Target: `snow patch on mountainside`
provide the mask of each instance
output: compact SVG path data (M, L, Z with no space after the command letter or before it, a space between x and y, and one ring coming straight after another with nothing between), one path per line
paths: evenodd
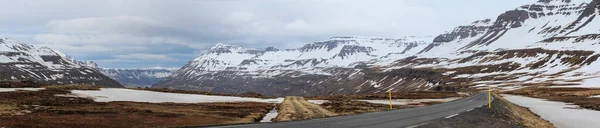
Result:
M362 37L333 37L328 40L312 43L296 49L279 49L270 47L265 50L259 50L232 45L222 44L217 44L209 51L197 58L191 61L180 73L191 74L197 75L220 71L239 71L240 73L262 77L274 76L286 72L276 72L262 73L268 70L276 70L281 71L290 70L303 72L307 74L326 74L328 73L312 69L317 68L340 67L351 67L360 62L365 62L370 60L383 58L390 60L418 52L417 49L426 45L426 41L432 37L407 37L399 39L372 38ZM251 74L256 72L260 74Z

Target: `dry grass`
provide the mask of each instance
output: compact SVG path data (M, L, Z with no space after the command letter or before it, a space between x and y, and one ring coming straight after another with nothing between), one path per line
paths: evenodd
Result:
M336 116L337 114L330 112L327 110L317 105L310 103L303 98L304 97L289 96L285 98L285 100L279 105L278 116L274 119L277 121L303 120L306 119L318 118L332 116Z
M0 115L6 115L13 114L17 108L16 106L7 104L0 104Z
M389 105L382 104L378 104L370 103L365 101L347 100L331 100L328 102L326 102L320 105L321 106L326 109L332 112L336 113L340 115L347 115L363 113L372 112L382 111L389 110ZM394 109L397 109L410 108L415 106L403 105L393 105Z
M44 88L52 90L100 90L101 87L100 86L85 84L67 84L63 85L54 85L42 86L42 88Z
M244 123L251 123L261 119L262 116L274 107L270 104L266 103L247 102L225 103L210 103L188 104L162 103L111 102L105 103L95 102L91 99L67 97L58 97L53 95L60 94L65 94L69 92L64 90L47 89L35 92L28 91L8 92L0 93L0 110L11 110L16 107L16 111L28 111L32 112L24 115L4 115L0 116L0 126L13 127L57 127L61 128L68 127L121 127L125 128L138 127L171 127L194 126L223 124ZM8 104L15 104L12 106L5 106Z
M494 97L496 97L496 99L506 103L507 108L510 110L511 114L509 114L509 117L513 120L517 121L527 127L532 128L555 128L552 124L547 121L542 119L536 114L530 111L527 108L516 105L510 102L498 95L494 93Z

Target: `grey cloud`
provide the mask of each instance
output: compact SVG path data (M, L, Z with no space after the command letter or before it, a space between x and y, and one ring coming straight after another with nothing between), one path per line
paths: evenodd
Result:
M435 35L451 29L455 26L465 24L478 19L491 18L505 11L536 0L492 0L488 1L474 0L327 0L177 0L170 1L158 0L58 0L52 1L32 0L4 1L0 0L0 5L5 5L0 11L0 32L4 35L17 35L21 38L58 49L81 59L98 59L85 56L90 54L107 56L100 60L101 64L119 67L118 60L127 63L120 66L131 66L138 63L162 65L166 63L152 60L129 62L123 56L134 55L162 54L167 58L175 58L178 62L169 62L170 65L181 65L216 43L227 43L259 48L271 46L288 48L300 46L305 43L327 39L332 36L369 36L395 38L406 36L416 36ZM187 56L176 56L171 54L187 54L191 54Z

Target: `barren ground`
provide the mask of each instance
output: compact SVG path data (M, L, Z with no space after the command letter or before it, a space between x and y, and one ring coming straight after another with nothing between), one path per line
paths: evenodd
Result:
M95 102L91 99L68 97L59 97L54 95L70 93L64 89L81 88L69 86L61 87L49 87L45 90L39 91L27 91L5 92L0 93L0 127L58 127L62 128L69 127L124 127L128 128L133 127L170 127L193 126L242 123L251 123L261 119L263 115L273 108L272 104L251 102L219 103L182 104L172 103L148 103L126 102L111 102L105 103Z
M365 101L347 100L331 100L328 102L326 102L320 105L321 106L326 109L332 112L342 115L347 115L363 113L372 112L382 111L389 110L389 105L379 104L370 103ZM393 108L396 109L415 107L416 106L406 105L394 105Z

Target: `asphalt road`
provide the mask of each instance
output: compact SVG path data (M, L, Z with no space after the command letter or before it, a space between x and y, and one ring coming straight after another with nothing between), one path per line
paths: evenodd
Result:
M263 123L251 124L235 125L215 126L217 128L336 128L340 127L347 128L403 128L415 126L428 123L436 123L434 122L429 122L440 118L444 118L482 106L487 105L487 92L483 92L476 95L459 100L441 104L415 108L402 109L390 111L378 112L336 117L322 118L298 121L281 122Z

